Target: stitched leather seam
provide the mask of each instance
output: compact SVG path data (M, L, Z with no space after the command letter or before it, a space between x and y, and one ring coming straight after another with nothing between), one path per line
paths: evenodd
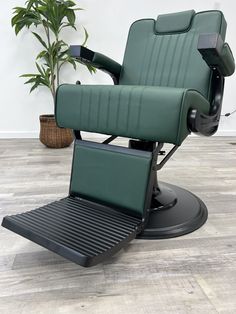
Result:
M162 49L164 38L163 36L161 39L161 40L159 49L158 54L156 57L156 61L155 66L154 74L152 82L152 84L153 86L155 81L156 82L157 73L159 65L160 59L160 54Z
M171 58L171 62L168 75L167 80L167 84L165 85L169 86L170 77L172 72L173 72L173 66L174 62L175 58L174 60L174 55L176 51L177 45L179 41L180 36L179 35L178 33L177 35L176 41L175 43Z
M169 36L168 35L166 48L164 62L162 64L162 69L159 77L159 81L158 86L162 86L163 77L165 68L166 68L167 59L166 55L167 56L168 51L172 36Z
M185 86L185 82L186 78L189 65L191 56L192 54L192 47L194 43L196 34L197 33L193 32L191 40L189 49L187 58L186 59L185 66L185 70L183 76L182 86L184 87Z

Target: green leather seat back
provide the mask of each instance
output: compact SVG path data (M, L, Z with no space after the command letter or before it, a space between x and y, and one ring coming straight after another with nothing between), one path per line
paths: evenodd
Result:
M119 85L138 85L163 86L195 89L208 99L210 99L211 78L211 72L209 68L203 60L197 49L197 45L199 34L204 33L220 33L225 40L226 22L221 11L209 11L196 13L192 10L183 12L163 15L158 16L157 20L149 19L144 19L136 21L131 26L126 47L121 75Z

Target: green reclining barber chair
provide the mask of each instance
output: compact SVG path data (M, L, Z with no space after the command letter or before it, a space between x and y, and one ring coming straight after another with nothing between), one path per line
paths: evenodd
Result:
M207 208L200 199L188 191L173 185L157 182L157 173L191 132L210 137L217 131L220 117L224 83L224 77L232 75L235 69L234 60L229 46L225 42L226 22L221 11L208 11L196 13L192 10L183 12L158 16L157 20L151 19L144 19L134 22L130 29L123 63L122 65L103 55L81 46L71 46L70 51L72 56L110 74L115 85L93 85L65 84L58 87L55 105L56 120L59 127L74 129L75 137L69 196L63 199L25 213L5 217L2 222L3 226L83 266L92 266L102 261L119 250L128 242L135 238L155 239L173 237L188 233L200 227L207 220ZM95 132L111 136L102 143L82 140L80 131ZM109 143L118 136L129 138L129 147L116 146ZM173 148L157 163L158 156L163 154L163 147L165 143L173 144Z

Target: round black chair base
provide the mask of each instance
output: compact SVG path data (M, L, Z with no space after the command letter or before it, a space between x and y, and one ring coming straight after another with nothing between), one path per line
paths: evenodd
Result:
M202 226L206 222L208 215L207 209L205 204L196 196L190 192L184 189L177 186L161 182L159 184L160 190L172 190L175 194L177 198L177 202L172 204L174 205L166 209L155 210L151 212L150 211L149 220L143 232L137 236L137 238L148 239L161 239L175 237L183 235L194 231Z

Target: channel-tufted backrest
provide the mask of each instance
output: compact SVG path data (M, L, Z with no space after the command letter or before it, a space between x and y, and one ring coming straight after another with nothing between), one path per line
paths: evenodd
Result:
M209 99L211 92L211 71L202 58L197 49L198 38L201 33L220 33L224 41L225 37L226 27L226 22L221 11L208 11L196 13L192 10L183 12L163 15L158 16L157 20L149 19L145 19L139 20L133 23L130 29L119 84L122 85L139 85L162 86L185 88L191 88L196 90Z

